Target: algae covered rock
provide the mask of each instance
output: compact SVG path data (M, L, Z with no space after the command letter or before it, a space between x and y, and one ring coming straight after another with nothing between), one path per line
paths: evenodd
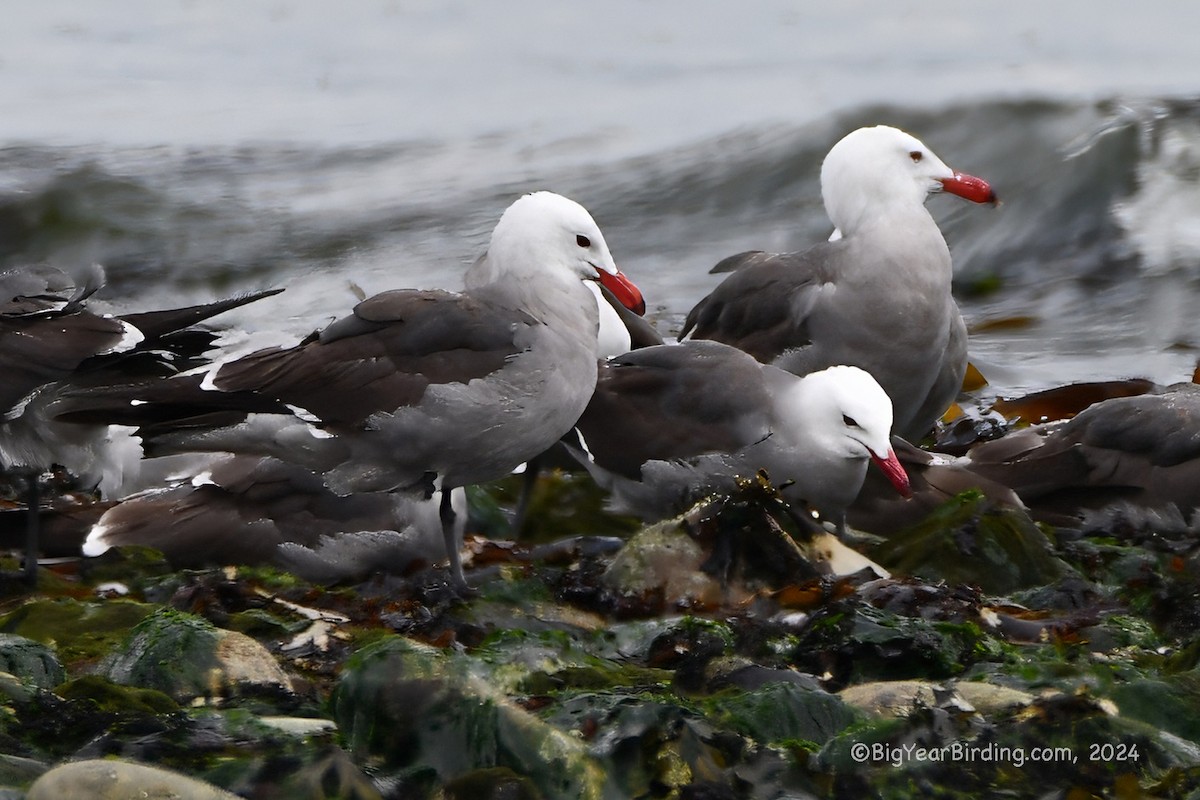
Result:
M829 673L834 683L841 685L879 680L920 679L945 679L957 676L978 659L991 657L986 634L973 622L950 622L929 620L888 612L851 597L827 604L814 614L792 651L794 667L816 674Z
M640 693L600 692L578 694L549 709L547 719L560 729L577 731L589 741L591 752L602 760L617 786L619 797L680 796L684 786L708 783L711 789L735 779L733 773L748 742L741 734L720 730L696 709L688 707L669 695L649 696Z
M61 800L65 798L90 798L94 800L125 800L129 798L188 798L192 800L236 800L237 796L210 784L166 769L129 762L106 760L86 760L62 765L45 773L34 782L27 795L27 800Z
M118 714L148 715L163 714L178 710L178 704L167 695L154 689L148 689L121 685L99 675L86 675L77 679L64 683L56 688L56 693L65 700L92 700L99 711Z
M504 767L527 779L546 798L613 798L604 774L582 743L520 709L482 681L470 675L466 665L436 649L401 637L388 637L360 651L350 661L335 690L331 701L336 721L354 754L391 770L413 786L450 781L480 769Z
M604 582L618 594L640 596L659 592L669 603L694 603L717 604L721 598L721 588L718 580L700 571L707 557L700 544L686 533L678 520L669 520L643 529L629 540L607 569L603 577Z
M921 523L892 537L874 549L872 556L893 572L953 584L965 583L978 586L988 593L1001 594L1054 582L1069 571L1069 567L1055 555L1052 545L1040 528L1023 511L997 505L977 491L968 491L948 501Z
M290 689L290 681L271 655L261 644L243 634L217 628L202 618L168 609L160 609L134 627L120 651L110 656L101 666L101 673L116 682L160 691L180 701L219 695L228 688L246 684Z
M154 611L155 606L126 600L114 600L84 603L68 598L34 600L24 604L12 612L0 618L0 632L11 633L54 646L60 662L69 668L75 664L95 662L121 643L129 635L129 630Z
M61 683L65 676L64 671L50 646L20 636L0 633L0 672L8 672L27 682L42 688L49 688Z
M1165 676L1161 678L1141 677L1114 686L1111 696L1124 717L1136 719L1200 745L1200 673L1194 670L1187 673Z
M852 707L837 696L818 689L808 689L795 682L775 682L751 691L730 693L714 701L715 710L710 718L725 728L735 730L758 742L771 743L793 740L823 743L858 720L859 716Z

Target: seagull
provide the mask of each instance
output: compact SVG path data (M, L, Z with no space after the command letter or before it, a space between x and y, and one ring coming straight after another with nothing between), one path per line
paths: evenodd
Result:
M1193 383L1180 383L1145 394L1112 398L1096 402L1068 420L1035 425L971 447L964 459L971 471L1011 488L1029 507L1036 518L1064 525L1089 510L1098 510L1118 502L1159 510L1171 507L1188 516L1200 507L1200 386Z
M759 362L737 348L715 342L699 341L636 350L602 364L595 392L577 427L586 450L580 458L600 484L611 491L613 510L653 519L677 512L706 494L732 491L738 478L750 478L762 469L792 504L817 510L844 532L844 514L861 487L870 460L876 462L898 492L908 494L908 480L888 440L893 416L888 397L870 375L857 367L835 366L801 377Z
M689 312L679 338L715 340L741 348L758 359L799 375L838 365L854 365L872 374L893 402L895 432L908 440L922 438L958 395L966 366L967 331L951 292L952 268L949 249L924 203L931 193L947 192L977 203L996 203L995 193L984 180L950 170L922 141L894 127L878 126L856 129L833 146L821 166L821 187L825 208L836 229L830 240L800 252L781 254L752 251L731 256L718 263L712 272L733 272Z
M138 471L138 444L107 424L78 425L57 423L53 409L65 393L129 380L131 375L169 375L190 366L213 341L215 334L192 327L210 317L282 291L275 289L188 307L113 316L90 311L86 301L105 284L104 268L93 264L78 281L57 267L34 264L0 271L0 367L6 377L0 389L0 462L7 469L25 472L28 485L27 507L26 578L32 583L36 578L39 501L37 475L58 465L66 469L87 489L97 489L105 497L120 496Z
M329 490L319 476L299 466L268 457L223 454L169 484L142 491L109 507L90 528L82 545L83 555L96 558L116 546L140 545L159 549L175 568L198 568L220 564L273 564L326 584L383 570L402 571L414 562L434 562L443 550L441 523L436 502L394 492L370 492L340 496ZM456 515L456 544L461 547L466 508L465 492L459 489L452 500Z
M159 414L158 421L138 430L154 452L226 452L269 456L313 470L334 493L413 491L430 498L438 492L444 544L455 589L467 589L455 535L454 489L502 477L558 440L580 418L595 385L598 354L598 301L584 284L598 281L626 307L642 314L646 305L638 288L618 270L600 229L583 205L543 190L520 197L501 215L486 250L490 278L457 294L439 290L391 290L365 299L350 314L291 347L272 347L244 356L218 360L203 373L108 395L110 407L130 416ZM248 407L256 409L239 421L214 427L207 424L221 414ZM104 396L75 398L83 406ZM167 398L166 420L157 399Z

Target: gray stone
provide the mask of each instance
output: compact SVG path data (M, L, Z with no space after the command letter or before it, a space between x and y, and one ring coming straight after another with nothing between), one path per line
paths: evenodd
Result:
M0 754L0 786L23 786L33 781L49 769L49 765L36 760L7 754Z
M237 800L237 796L205 782L164 769L135 763L110 760L87 760L58 766L41 776L31 787L26 800L62 800L66 798L87 798L94 800Z
M846 704L872 715L880 717L905 717L917 707L931 707L939 705L938 694L942 689L941 684L920 680L896 680L865 683L848 687L837 693Z
M699 544L684 532L678 520L670 520L644 529L631 538L605 571L604 582L622 595L643 595L651 591L661 590L668 604L688 600L714 604L719 603L722 597L721 586L717 580L699 570L707 556Z
M30 702L36 695L37 687L8 672L0 672L0 701L6 700L10 702L21 704Z
M1024 706L1034 702L1035 696L1026 692L1013 688L982 682L965 681L954 684L955 691L981 714L986 715L1018 706Z
M273 686L291 690L291 682L269 651L254 639L240 633L217 628L202 618L167 609L153 613L134 628L123 648L102 662L100 673L117 683L159 690L183 703L198 697L215 698L240 685Z
M257 719L262 724L280 731L299 737L305 737L327 733L335 731L337 727L334 721L320 718L308 718L281 716L262 716Z
M42 688L52 688L65 680L65 673L54 652L49 646L24 637L0 632L0 672L8 672L27 682Z

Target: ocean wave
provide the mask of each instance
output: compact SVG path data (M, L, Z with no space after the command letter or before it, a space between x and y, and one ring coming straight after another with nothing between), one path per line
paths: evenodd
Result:
M604 161L586 139L561 143L545 160L500 135L469 142L412 142L336 148L260 142L236 147L104 149L11 146L0 150L0 266L44 261L68 268L98 261L108 268L111 298L128 304L168 295L179 298L308 281L311 292L290 292L282 317L337 315L350 306L352 285L370 291L399 286L457 286L462 269L482 250L495 215L519 192L548 187L577 198L592 210L626 271L638 278L663 325L669 328L718 280L707 271L719 258L746 249L793 250L826 238L831 230L820 200L818 177L822 156L846 130L885 122L913 132L955 168L989 179L1003 202L996 210L936 197L929 202L956 259L956 290L969 317L1027 313L1044 321L1048 338L1069 337L1071 330L1098 331L1140 301L1139 286L1149 274L1175 283L1192 281L1200 252L1200 103L1194 100L1115 99L1092 103L1029 100L950 105L938 108L865 107L807 124L738 128L647 155Z

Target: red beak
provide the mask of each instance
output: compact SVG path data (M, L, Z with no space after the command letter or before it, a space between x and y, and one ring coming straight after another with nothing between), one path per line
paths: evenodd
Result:
M598 270L600 283L605 287L627 308L640 316L644 315L646 308L645 301L641 292L620 270L615 273L609 273L603 270Z
M973 202L997 204L997 197L988 183L980 178L956 172L953 177L948 179L939 179L945 191Z
M893 451L890 447L886 459L872 453L871 458L881 469L897 491L905 498L912 498L912 492L909 477Z

